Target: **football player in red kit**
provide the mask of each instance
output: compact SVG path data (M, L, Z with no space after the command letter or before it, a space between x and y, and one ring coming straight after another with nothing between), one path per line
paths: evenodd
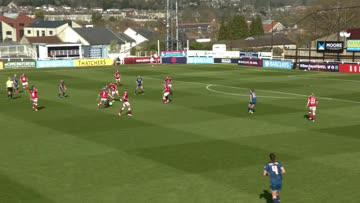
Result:
M110 85L109 83L107 87L110 91L110 94L113 99L115 100L115 96L117 96L118 99L120 96L118 92L118 86L114 83L110 83Z
M165 81L165 83L168 87L169 85L170 90L172 87L172 78L170 76L166 76Z
M311 121L315 122L316 118L316 111L318 103L318 101L313 92L308 98L307 102L308 114L308 119Z
M30 95L30 99L32 103L32 107L34 111L38 111L38 91L36 87L35 86L31 88Z
M162 99L164 104L166 104L170 102L170 97L169 99L171 92L171 91L170 87L166 84L164 84L163 87L163 97Z
M129 97L128 92L129 91L125 90L123 96L122 95L122 100L123 104L121 109L119 113L117 114L120 116L122 116L124 111L126 110L127 111L127 115L131 117L132 116L132 112L130 103L129 102Z
M29 86L28 79L25 75L24 73L20 76L20 80L22 84L23 92L24 90L29 91Z
M100 91L99 96L100 100L99 98L98 108L105 108L109 106L109 98L110 96L108 90L105 88L104 88Z
M121 75L119 71L120 70L116 70L115 74L114 75L115 81L118 86L122 85L121 84Z

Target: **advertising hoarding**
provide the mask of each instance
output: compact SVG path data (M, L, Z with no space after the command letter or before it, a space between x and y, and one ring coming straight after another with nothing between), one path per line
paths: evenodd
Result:
M344 49L344 43L341 41L317 41L317 52L326 53L342 53Z
M36 61L36 68L71 68L75 67L75 65L74 60L38 60L40 61Z
M110 66L114 64L114 61L111 59L79 59L81 60L76 60L74 61L75 67L93 67L106 66Z
M182 50L180 51L162 51L161 53L161 57L186 57L186 52Z
M188 57L187 59L187 63L190 64L214 64L214 60L213 58L203 57Z
M339 64L335 63L311 63L301 62L303 63L299 63L299 68L300 70L311 71L316 71L333 72L339 72Z
M295 64L291 61L277 60L263 60L263 68L276 69L285 69L289 70L293 69L293 64Z
M237 60L239 65L247 66L262 67L263 63L263 60L261 59L244 58L243 58L238 60Z
M4 68L7 69L20 69L35 68L36 66L36 65L35 61L12 61L3 63L4 64Z
M347 51L350 52L360 52L360 40L348 40L347 43Z
M161 58L163 64L186 64L187 62L187 58L185 57L163 57L165 58Z
M339 67L339 72L342 73L358 74L360 74L360 65L358 64L340 64Z

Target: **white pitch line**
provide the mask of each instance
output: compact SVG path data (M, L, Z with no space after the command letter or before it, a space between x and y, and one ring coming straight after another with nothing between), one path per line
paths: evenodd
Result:
M232 93L225 92L214 90L209 87L214 86L221 86L230 88L241 89L247 89L249 88L244 88L232 86L220 85L212 84L208 84L206 87L207 90L211 92L213 92L231 95L234 96L243 96L242 94ZM299 94L286 92L277 91L267 90L261 90L257 89L258 92L266 92L280 94L295 96L300 97L308 97L308 95ZM360 101L356 101L350 100L341 99L326 97L317 97L320 99L332 101L346 102L347 103L360 104ZM264 97L272 98L285 99L291 99L293 98L285 97L277 97L265 96L261 96ZM246 96L248 96L247 94ZM259 98L259 95L258 96Z
M236 96L242 96L247 97L250 95L246 94L232 93L228 92L215 90L210 87L215 86L221 86L219 85L210 84L206 86L206 89L211 92L223 94L227 95ZM282 99L293 99L295 98L288 97L284 97L268 96L259 96L259 98L265 98ZM246 88L236 88L239 89L248 89Z
M215 85L216 86L221 86L230 88L243 89L249 90L249 88L244 88L232 86L223 85L215 84L210 84L192 81L187 81L175 80L178 82L188 83L197 84L206 85L207 88L206 89L211 92L218 91L216 90L209 90L207 86L210 85L210 87ZM268 90L261 90L257 89L256 91L261 92L266 92L270 93L281 94L298 97L307 98L309 95L300 94L287 92L278 91ZM360 101L356 101L350 100L341 99L326 97L317 97L320 99L332 101L346 102L347 103L360 104ZM242 94L232 93L228 93L228 95L237 96L243 96ZM156 80L162 80L159 78L157 78L149 76L145 78ZM291 99L288 97L281 97L281 99ZM280 99L280 97L276 97L279 99ZM219 93L223 93L221 92L216 92ZM258 94L257 96L260 98Z
M289 75L288 78L293 78L304 79L308 79L312 80L317 79L325 80L336 81L349 82L360 83L360 80L343 79L341 79L340 76L335 76L340 78L338 78L328 78L324 77L328 75Z

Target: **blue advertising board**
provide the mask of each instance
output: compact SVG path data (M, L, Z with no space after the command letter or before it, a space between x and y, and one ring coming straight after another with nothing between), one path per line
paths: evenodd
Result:
M187 58L185 57L163 57L162 59L161 57L161 62L164 64L186 64L187 62Z
M291 61L275 60L263 60L263 68L276 69L285 69L289 70L293 69L293 62Z
M188 57L187 59L187 63L190 64L214 64L214 59L210 57Z
M36 61L36 68L71 68L75 67L75 61L73 60L43 60L41 61Z
M182 51L162 51L161 53L161 57L186 57L186 52L181 50Z
M324 53L342 53L344 49L344 43L341 41L317 41L317 52Z

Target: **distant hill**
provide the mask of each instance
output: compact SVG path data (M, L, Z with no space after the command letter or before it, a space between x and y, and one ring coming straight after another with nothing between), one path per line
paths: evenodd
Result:
M73 0L13 0L16 4L21 5L41 6L46 4L57 5L79 6L88 7L101 7L105 9L112 8L128 8L145 9L149 9L160 10L165 8L166 4L166 0L89 0L85 1ZM235 3L239 3L239 7L241 4L242 6L251 4L252 5L259 9L261 8L268 7L269 3L269 0L233 0L231 1L225 0L221 1L217 1L223 6L230 5L230 2ZM272 0L272 7L280 7L288 5L295 5L293 4L303 5L308 4L315 0ZM180 7L187 7L191 2L191 5L199 6L206 3L210 4L216 1L212 0L179 0ZM1 5L5 5L12 1L10 0L0 0Z

